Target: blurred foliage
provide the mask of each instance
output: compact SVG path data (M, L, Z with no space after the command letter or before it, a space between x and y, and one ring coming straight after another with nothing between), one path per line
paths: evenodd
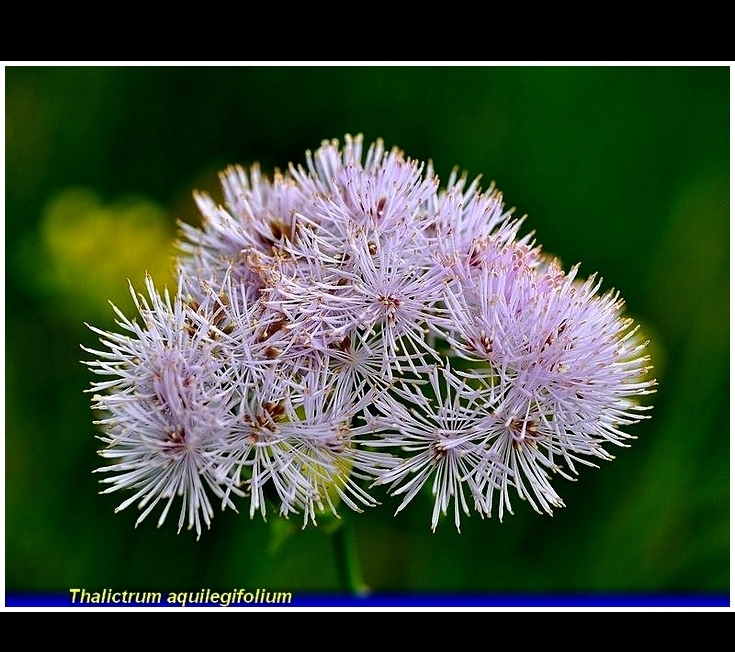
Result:
M341 589L329 533L280 522L273 527L244 514L220 513L202 541L168 523L158 531L148 520L134 530L134 509L114 514L117 496L98 496L95 432L85 390L92 378L80 362L80 344L96 344L84 321L106 328L115 326L108 299L128 310L128 279L139 288L146 270L162 285L170 273L177 220L199 222L191 191L206 190L219 197L217 172L229 164L259 161L265 171L299 161L323 140L362 132L368 142L380 137L418 160L431 160L443 180L455 166L498 186L546 250L559 256L567 267L581 260L583 276L597 271L626 298L630 315L644 325L660 385L651 419L632 428L639 439L598 470L584 468L578 481L558 486L568 505L552 518L538 515L516 500L516 513L503 521L467 518L459 535L449 521L430 534L430 499L415 501L396 517L393 499L352 519L365 582L375 590L408 593L729 592L729 68L725 66L663 66L284 67L280 66L11 66L5 68L6 131L5 512L6 591L66 592L70 587L169 590L253 588L314 592Z

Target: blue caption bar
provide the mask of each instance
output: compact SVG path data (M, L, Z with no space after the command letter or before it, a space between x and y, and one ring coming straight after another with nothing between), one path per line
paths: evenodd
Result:
M237 600L232 592L208 592L209 600L176 599L176 597L195 594L180 592L160 593L150 592L156 599L140 602L109 599L111 594L103 592L91 593L92 599L81 600L71 594L44 594L10 593L5 596L5 607L174 607L362 607L438 607L455 608L512 607L730 607L730 598L729 594L626 594L524 595L384 594L372 594L364 597L336 594L282 593L262 596L260 601ZM233 595L226 603L220 596Z

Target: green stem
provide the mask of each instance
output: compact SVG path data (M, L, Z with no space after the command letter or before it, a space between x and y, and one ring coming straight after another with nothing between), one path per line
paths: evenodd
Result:
M370 591L363 581L352 521L349 517L344 517L332 535L337 567L338 578L342 589L354 595L361 596L365 595Z

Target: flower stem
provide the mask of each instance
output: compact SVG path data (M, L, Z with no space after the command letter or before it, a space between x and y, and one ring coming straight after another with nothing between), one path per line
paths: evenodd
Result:
M332 535L337 567L337 571L341 589L357 596L364 596L369 592L369 588L363 581L352 520L351 518L344 516Z

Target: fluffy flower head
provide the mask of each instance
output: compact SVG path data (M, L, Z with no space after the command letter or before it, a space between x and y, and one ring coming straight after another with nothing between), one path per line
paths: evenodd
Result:
M118 313L121 334L95 329L103 344L88 364L102 379L93 384L93 408L100 410L106 490L131 492L118 509L138 502L142 520L161 503L160 525L180 498L179 523L199 532L212 521L214 500L224 508L249 501L249 514L299 515L305 527L325 514L376 506L380 488L400 499L397 512L424 494L432 498L431 529L451 510L455 525L474 511L484 517L511 512L515 495L543 514L563 505L555 478L573 479L579 468L612 458L609 448L623 446L631 439L629 427L647 416L644 397L654 390L645 343L616 291L603 292L600 278L578 279L578 266L566 271L528 235L519 234L523 221L505 209L501 193L454 171L443 188L433 168L377 141L365 148L361 135L325 142L304 161L268 177L257 167L231 166L221 173L222 203L201 192L194 195L202 216L201 226L181 225L176 296L161 295L148 278L146 299L134 292L141 324Z

